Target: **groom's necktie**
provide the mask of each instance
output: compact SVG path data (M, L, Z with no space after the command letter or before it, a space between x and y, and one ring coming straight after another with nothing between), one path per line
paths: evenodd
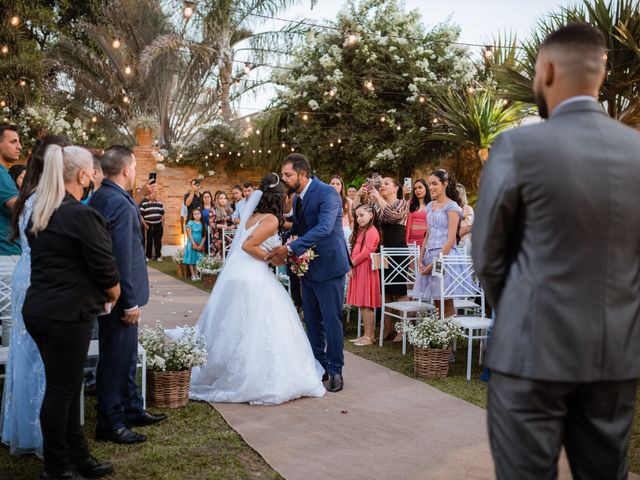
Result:
M300 196L298 195L296 195L295 208L295 217L296 219L300 217L301 212L302 208L302 200Z

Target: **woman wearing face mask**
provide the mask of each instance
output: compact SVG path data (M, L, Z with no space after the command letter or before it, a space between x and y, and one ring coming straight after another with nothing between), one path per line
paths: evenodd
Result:
M390 248L407 248L406 240L405 225L409 211L409 203L400 197L401 188L399 183L394 178L384 177L378 191L366 182L361 188L354 204L359 202L359 198L366 198L375 210L376 216L380 219L382 236L382 246ZM406 285L391 285L385 287L385 302L403 301L408 299ZM391 339L395 342L402 342L402 335L396 333L392 326L391 317L386 316L384 320L385 328L383 335L384 339ZM391 274L390 269L385 277ZM400 257L397 262L403 261Z
M113 472L111 463L100 463L90 455L80 424L80 392L94 318L102 311L107 310L117 301L120 294L119 275L113 256L111 240L106 222L98 212L80 203L80 199L88 193L93 176L93 159L90 152L80 147L62 147L51 145L51 155L44 164L42 176L36 188L32 215L26 230L31 253L31 282L24 301L23 312L25 325L38 347L45 369L46 387L40 415L43 438L44 470L41 478L73 478L76 473L84 477L97 478Z

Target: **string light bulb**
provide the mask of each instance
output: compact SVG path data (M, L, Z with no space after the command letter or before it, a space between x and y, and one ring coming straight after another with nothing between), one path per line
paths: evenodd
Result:
M353 34L348 35L348 39L347 37L348 42L350 45L354 45L358 40L358 36L357 35L352 33Z
M6 101L2 100L1 102L0 100L0 107L4 108L5 106L6 108Z
M224 143L220 143L220 149L224 149Z
M337 89L336 87L332 87L329 91L328 93L330 97L334 97L337 93Z
M305 121L307 121L309 118L308 114L306 113L305 112L302 116L302 120Z
M475 93L475 88L473 86L469 86L467 89L467 91L470 95L471 94Z
M127 65L124 69L124 73L127 75L131 75L132 71L131 67Z
M284 148L282 149L286 148L286 144L284 142L281 144L281 148Z
M19 85L22 87L26 87L27 83L26 80L22 79L19 81Z
M267 152L269 154L273 153L272 152L271 149L268 149Z
M250 123L251 121L251 120L248 116L245 120L246 123Z
M20 17L16 15L13 15L10 20L10 22L11 26L16 27L17 27L20 25L21 21Z
M293 152L295 152L295 148L293 147L291 147L290 151Z
M256 129L256 135L260 135L260 129Z
M375 90L374 89L374 86L372 81L370 80L366 80L364 84L365 88L366 88L371 91Z
M125 95L122 100L125 104L129 104L130 103L130 99L129 97Z
M112 47L115 49L119 49L121 46L121 40L117 37L113 39L112 43Z
M383 114L380 118L380 122L383 123L386 121L386 118Z
M341 138L338 138L337 141L338 144L341 144L342 142Z
M418 102L422 104L425 103L426 100L424 96L420 96L418 100L420 101Z
M437 118L433 118L432 123L433 125L437 125L439 123L439 119L436 117Z
M91 119L92 123L97 123L98 119L96 116L93 116Z
M334 147L334 143L332 142L331 141L329 145L332 149Z
M2 45L2 47L0 49L1 53L5 55L7 55L9 52L9 47L6 45Z

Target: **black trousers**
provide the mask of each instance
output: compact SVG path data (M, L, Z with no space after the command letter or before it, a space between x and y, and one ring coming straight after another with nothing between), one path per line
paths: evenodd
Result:
M41 409L40 418L43 437L43 448L45 471L56 476L70 470L70 463L81 463L89 459L89 451L80 424L80 396L84 366L87 356L93 321L81 319L77 321L62 322L40 317L25 316L24 320L27 330L34 340L40 352L45 369L46 387Z
M537 480L556 479L558 475L558 457L564 444L574 480L622 480L628 477L627 453L634 411L637 381L632 380L609 382L574 383L539 381L510 376L493 371L489 382L488 403L489 436L498 480Z
M163 231L163 224L149 224L149 227L145 234L145 241L146 257L149 259L154 258L161 258L162 241ZM155 248L155 257L152 254Z

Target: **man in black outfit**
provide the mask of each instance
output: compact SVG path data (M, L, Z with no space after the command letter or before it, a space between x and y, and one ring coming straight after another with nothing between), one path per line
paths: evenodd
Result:
M153 258L161 262L162 260L162 242L164 218L165 211L162 203L157 200L157 193L153 190L141 203L139 208L142 216L142 220L145 228L145 250L147 261ZM155 257L153 255L155 249Z

